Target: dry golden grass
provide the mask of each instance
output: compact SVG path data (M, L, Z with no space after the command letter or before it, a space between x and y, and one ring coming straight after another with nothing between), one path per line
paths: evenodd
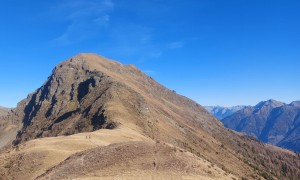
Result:
M124 126L118 128L113 130L101 130L90 133L82 133L69 136L54 137L38 139L29 141L13 149L8 150L0 154L0 174L3 179L34 179L40 176L40 179L50 178L59 179L76 178L74 179L97 179L101 178L108 179L188 179L230 179L232 176L207 161L196 156L182 149L177 148L165 143L158 143ZM84 155L90 157L81 160ZM156 169L152 166L155 161ZM99 151L103 153L99 155ZM105 161L104 163L98 162Z

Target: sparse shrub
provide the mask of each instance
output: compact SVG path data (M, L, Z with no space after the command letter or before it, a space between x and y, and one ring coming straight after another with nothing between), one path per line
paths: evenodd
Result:
M281 168L281 172L284 177L286 177L287 173L287 171L288 169L286 164L282 164Z
M271 176L269 176L271 175L266 172L264 171L259 174L267 180L273 180L275 179Z

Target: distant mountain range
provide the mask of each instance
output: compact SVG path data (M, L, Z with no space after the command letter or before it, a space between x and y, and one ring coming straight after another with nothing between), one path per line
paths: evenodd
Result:
M300 151L300 101L296 101L288 104L273 100L269 100L258 103L256 106L249 106L244 108L221 120L225 127L235 130L239 132L243 132L251 136L255 137L261 141L267 143L296 151Z
M246 107L247 106L236 106L230 107L214 106L205 106L204 108L218 119L221 120L225 118L242 109Z
M3 116L7 114L10 109L8 108L7 108L0 106L0 116Z

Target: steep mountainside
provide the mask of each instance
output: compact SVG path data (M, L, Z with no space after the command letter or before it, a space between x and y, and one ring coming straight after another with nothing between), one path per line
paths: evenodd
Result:
M246 107L247 106L237 106L229 107L213 106L205 106L204 108L218 119L221 120L225 118L242 109Z
M262 141L285 148L292 149L290 150L300 151L300 105L299 107L300 102L294 102L290 104L286 104L273 100L262 102L253 107L248 107L222 120L225 126L236 131L243 132L247 134L255 137Z
M145 177L157 179L166 177L204 179L225 179L246 177L250 179L282 177L292 179L300 178L300 160L298 155L292 152L261 143L252 138L234 132L224 128L222 124L197 103L170 90L159 84L132 65L124 65L93 54L80 54L59 64L54 70L44 85L24 100L5 118L0 118L0 122L4 122L0 128L5 129L9 125L15 125L15 130L20 129L14 141L14 146L3 148L0 157L0 175L5 179L19 179L25 177L29 179L45 179L49 177L62 178L134 177L138 178ZM0 135L1 139L6 135Z

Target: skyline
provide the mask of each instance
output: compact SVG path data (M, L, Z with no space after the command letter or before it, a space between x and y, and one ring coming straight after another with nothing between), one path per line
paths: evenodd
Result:
M273 99L287 103L300 99L299 69L300 65L300 19L300 1L283 1L276 0L269 3L256 0L251 2L234 0L228 1L192 1L175 0L171 2L164 2L157 0L139 1L132 5L129 1L107 0L68 0L45 2L34 0L29 3L15 0L8 2L3 2L0 8L0 22L3 26L0 30L1 63L0 70L0 82L3 86L0 90L0 106L14 107L17 103L42 85L47 79L55 65L81 52L92 52L119 61L124 64L133 64L163 85L204 105L232 106L237 105L254 105L263 100Z

